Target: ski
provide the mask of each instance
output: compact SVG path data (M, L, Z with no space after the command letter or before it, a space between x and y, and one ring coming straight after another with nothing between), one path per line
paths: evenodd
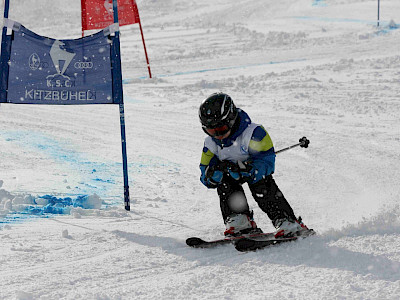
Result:
M233 237L228 237L223 239L219 239L208 241L202 239L198 237L191 237L186 240L186 244L191 247L196 248L210 248L215 247L220 245L231 244L235 244L235 247L239 251L250 251L259 249L278 244L285 242L293 241L299 238L304 238L310 235L314 235L316 233L311 228L308 232L304 232L299 236L289 237L275 238L275 233L262 233L246 234L241 236ZM242 244L237 247L238 244ZM250 245L247 248L246 245Z
M239 240L245 238L250 238L254 239L261 238L272 238L274 237L274 233L253 233L255 234L251 234L234 237L227 237L223 239L220 239L208 241L202 239L198 237L191 237L186 240L186 244L191 247L198 248L209 248L221 245L229 244L234 243Z

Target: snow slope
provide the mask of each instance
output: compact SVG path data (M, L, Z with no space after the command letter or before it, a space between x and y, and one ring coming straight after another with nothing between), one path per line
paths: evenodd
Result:
M398 0L381 1L381 26L376 28L376 1L364 0L236 0L143 0L138 1L153 77L149 80L138 25L122 27L122 50L127 139L132 211L124 211L118 108L106 105L70 107L1 104L0 112L0 222L0 299L334 299L400 299L400 168L400 30L393 25L400 23L400 4ZM211 239L220 236L224 229L216 193L200 185L198 167L204 135L198 123L197 110L201 100L215 91L223 91L231 95L237 105L247 111L255 122L265 125L278 149L294 144L303 135L312 140L309 149L294 149L278 155L275 179L296 212L319 235L302 241L251 253L239 253L229 246L203 250L186 248L185 238L195 235ZM78 38L80 34L80 2L55 0L16 0L11 3L10 16L35 32L56 38ZM41 210L51 196L64 203L68 196L71 204L59 214L48 214ZM266 231L273 229L266 215L262 213L246 189L258 225Z

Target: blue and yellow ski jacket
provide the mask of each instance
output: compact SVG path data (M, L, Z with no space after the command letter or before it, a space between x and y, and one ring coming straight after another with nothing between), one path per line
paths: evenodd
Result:
M238 116L240 120L238 129L226 139L220 140L208 136L205 141L200 164L201 176L200 181L209 188L214 188L215 186L209 184L205 177L206 167L215 165L222 161L228 160L234 163L243 162L250 162L256 171L251 179L250 184L256 183L264 177L273 173L275 168L275 153L272 141L268 133L262 125L252 123L250 118L244 110L238 109Z

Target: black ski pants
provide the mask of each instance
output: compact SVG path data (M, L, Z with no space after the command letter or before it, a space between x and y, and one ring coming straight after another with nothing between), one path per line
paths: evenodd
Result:
M253 197L261 209L261 210L265 212L271 220L274 226L276 225L276 221L280 219L285 218L296 220L293 210L278 187L271 174L263 179L253 184L248 184ZM220 205L224 223L228 216L232 214L246 214L251 217L253 213L250 212L246 197L242 186L243 182L235 180L228 176L224 175L222 183L216 188L220 199Z

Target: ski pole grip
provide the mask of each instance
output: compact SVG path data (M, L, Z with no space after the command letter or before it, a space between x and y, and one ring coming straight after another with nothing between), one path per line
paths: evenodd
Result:
M311 143L310 142L306 137L301 137L303 138L299 139L300 145L300 147L307 148L309 147L307 146Z

